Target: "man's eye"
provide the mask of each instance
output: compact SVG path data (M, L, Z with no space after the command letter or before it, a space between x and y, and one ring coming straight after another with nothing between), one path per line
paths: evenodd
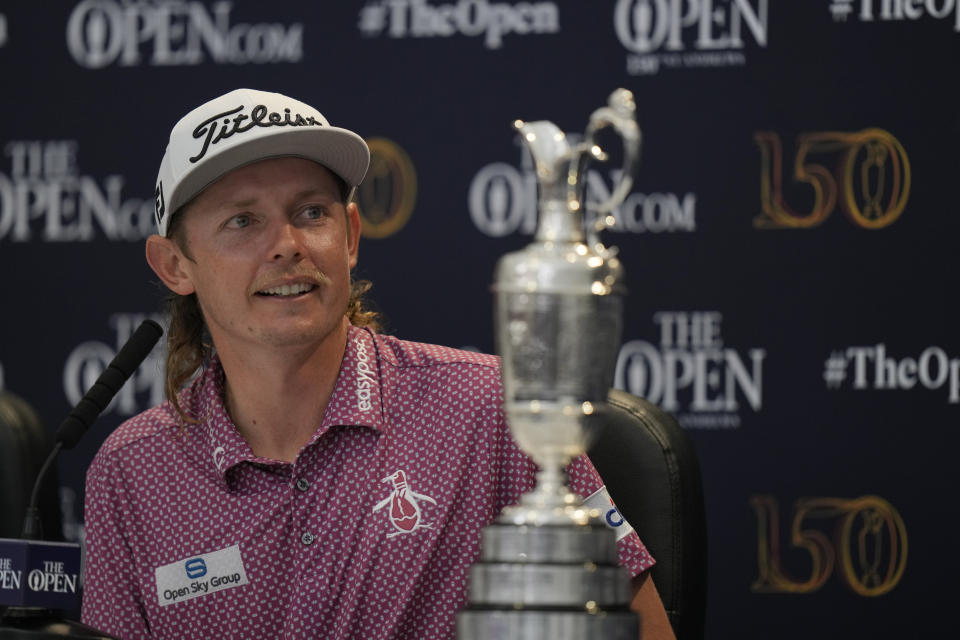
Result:
M251 224L251 217L247 214L239 214L229 219L226 226L230 228L245 228Z
M314 220L322 218L326 215L326 209L322 207L316 206L312 206L304 209L301 215L307 219Z

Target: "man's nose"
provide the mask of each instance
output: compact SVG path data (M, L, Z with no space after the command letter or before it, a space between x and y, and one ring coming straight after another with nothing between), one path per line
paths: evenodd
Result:
M302 257L304 254L304 248L302 231L289 222L284 222L277 225L271 249L271 260L279 260Z

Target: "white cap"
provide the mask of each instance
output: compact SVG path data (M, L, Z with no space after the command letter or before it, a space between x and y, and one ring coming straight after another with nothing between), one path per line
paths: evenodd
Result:
M369 150L364 140L353 131L331 126L321 113L309 105L280 94L247 89L237 89L210 101L191 111L174 126L160 168L155 191L155 215L160 235L166 236L171 216L181 207L223 175L237 168L266 158L289 156L301 157L322 164L353 188L360 184L368 168Z

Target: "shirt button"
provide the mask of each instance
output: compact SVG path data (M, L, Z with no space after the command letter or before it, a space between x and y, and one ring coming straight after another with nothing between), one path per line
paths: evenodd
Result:
M309 489L310 485L309 481L304 478L299 478L296 483L296 488L302 492L306 492Z
M315 541L315 536L308 532L304 532L301 536L301 540L302 544L306 545L310 545Z

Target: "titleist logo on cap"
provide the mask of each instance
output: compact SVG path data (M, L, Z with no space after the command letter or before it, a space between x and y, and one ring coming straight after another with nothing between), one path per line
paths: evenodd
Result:
M249 115L241 113L244 109L244 105L215 115L200 123L193 131L193 137L198 139L203 138L203 144L199 153L195 156L189 158L190 163L196 163L205 156L210 146L235 134L248 131L254 127L291 126L324 126L324 123L311 116L303 117L299 113L291 115L291 109L285 108L283 114L269 111L267 106L260 104L250 109ZM237 114L232 120L228 117ZM222 117L224 122L217 124Z

